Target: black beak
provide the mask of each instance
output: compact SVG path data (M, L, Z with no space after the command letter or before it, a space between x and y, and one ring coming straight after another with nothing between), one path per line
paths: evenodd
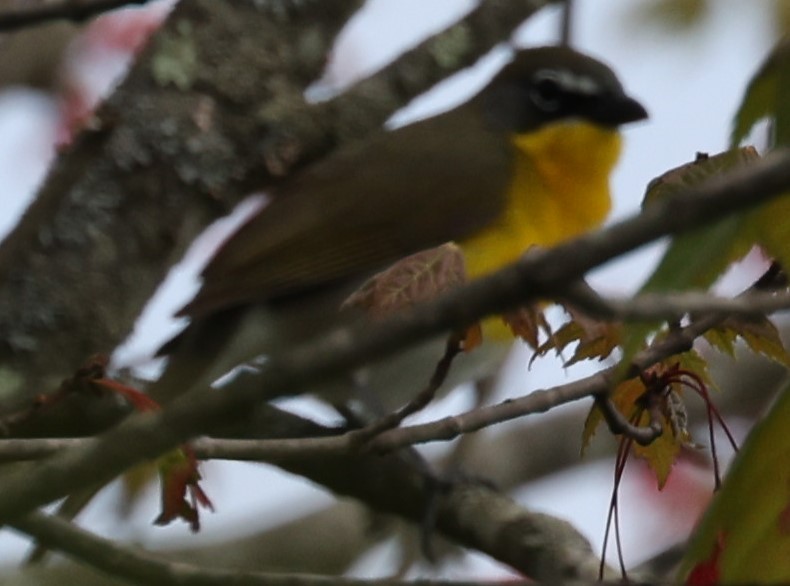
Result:
M606 125L617 126L645 119L649 116L646 109L636 100L624 94L612 98L606 102L605 109L600 109L598 113L598 121Z

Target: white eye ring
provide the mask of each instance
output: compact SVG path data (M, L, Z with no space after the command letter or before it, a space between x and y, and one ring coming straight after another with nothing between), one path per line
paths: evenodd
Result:
M562 73L554 70L540 70L534 74L531 85L530 96L533 103L541 109L548 112L553 112L558 110L561 105L561 97L564 92L563 87L565 81Z

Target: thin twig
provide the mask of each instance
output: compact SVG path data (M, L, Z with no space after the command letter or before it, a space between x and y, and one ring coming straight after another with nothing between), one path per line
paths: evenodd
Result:
M360 446L386 431L397 427L408 417L422 410L432 401L441 385L445 382L454 358L462 351L461 341L457 335L451 335L447 341L444 354L437 364L429 382L414 398L401 408L396 411L361 429L352 431L348 433L349 438L352 443Z
M750 291L735 298L726 298L707 293L698 292L662 293L647 293L638 295L632 298L612 298L602 297L592 290L576 287L563 294L563 298L589 315L608 320L633 321L677 320L689 314L723 314L750 317L760 317L780 311L790 310L790 292L766 292Z
M654 409L650 409L650 422L648 426L641 426L630 422L615 406L608 396L601 394L595 395L595 402L603 415L606 422L611 432L616 435L620 434L631 439L644 446L648 445L663 434L663 429L661 422Z
M564 46L572 46L573 29L574 7L574 0L564 0L561 10L560 39L560 43Z
M371 448L380 451L389 451L408 445L453 439L461 434L474 432L489 426L528 415L547 411L559 405L607 392L617 380L621 380L624 367L629 366L620 364L598 372L580 380L547 389L537 390L525 396L424 424L410 426L391 430L375 438ZM636 355L631 361L630 374L634 375L671 355L678 354L691 348L696 338L719 323L722 317L715 315L708 315L694 321L685 327L673 331L664 338L655 341L647 348ZM315 443L312 448L319 447Z

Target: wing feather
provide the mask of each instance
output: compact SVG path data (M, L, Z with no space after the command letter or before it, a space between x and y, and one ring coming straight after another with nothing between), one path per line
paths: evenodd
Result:
M513 147L507 137L490 131L473 103L440 116L389 132L383 132L338 151L282 186L271 203L239 229L219 250L203 273L204 284L195 299L180 312L196 317L249 302L272 300L283 296L303 293L332 282L367 273L408 254L469 235L493 220L503 209L513 158Z

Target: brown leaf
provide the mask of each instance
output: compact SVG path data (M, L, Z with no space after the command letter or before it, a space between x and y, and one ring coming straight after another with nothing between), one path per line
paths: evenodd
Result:
M536 348L536 355L543 356L553 349L559 354L568 346L575 342L579 342L572 357L565 362L567 366L574 364L582 360L595 358L602 360L608 357L621 342L622 336L622 325L614 322L598 320L590 317L571 306L566 306L566 310L570 316L570 320L548 338L543 344Z
M453 243L447 243L438 247L425 250L404 258L370 278L356 291L343 302L342 308L355 307L363 309L377 316L413 306L419 303L434 299L443 293L467 282L464 258L460 248Z
M544 304L536 303L528 306L522 306L506 313L501 317L510 328L514 335L519 337L525 341L532 349L538 349L540 345L540 332L543 331L551 340L552 336L551 325L547 322L544 311Z
M482 344L483 340L483 332L480 322L477 322L465 330L461 339L461 348L467 354Z
M572 357L568 362L568 366L581 360L596 358L600 360L607 358L620 343L622 338L622 325L619 323L592 318L572 307L565 307L571 317L571 323L575 324L578 329L577 335L579 343Z

